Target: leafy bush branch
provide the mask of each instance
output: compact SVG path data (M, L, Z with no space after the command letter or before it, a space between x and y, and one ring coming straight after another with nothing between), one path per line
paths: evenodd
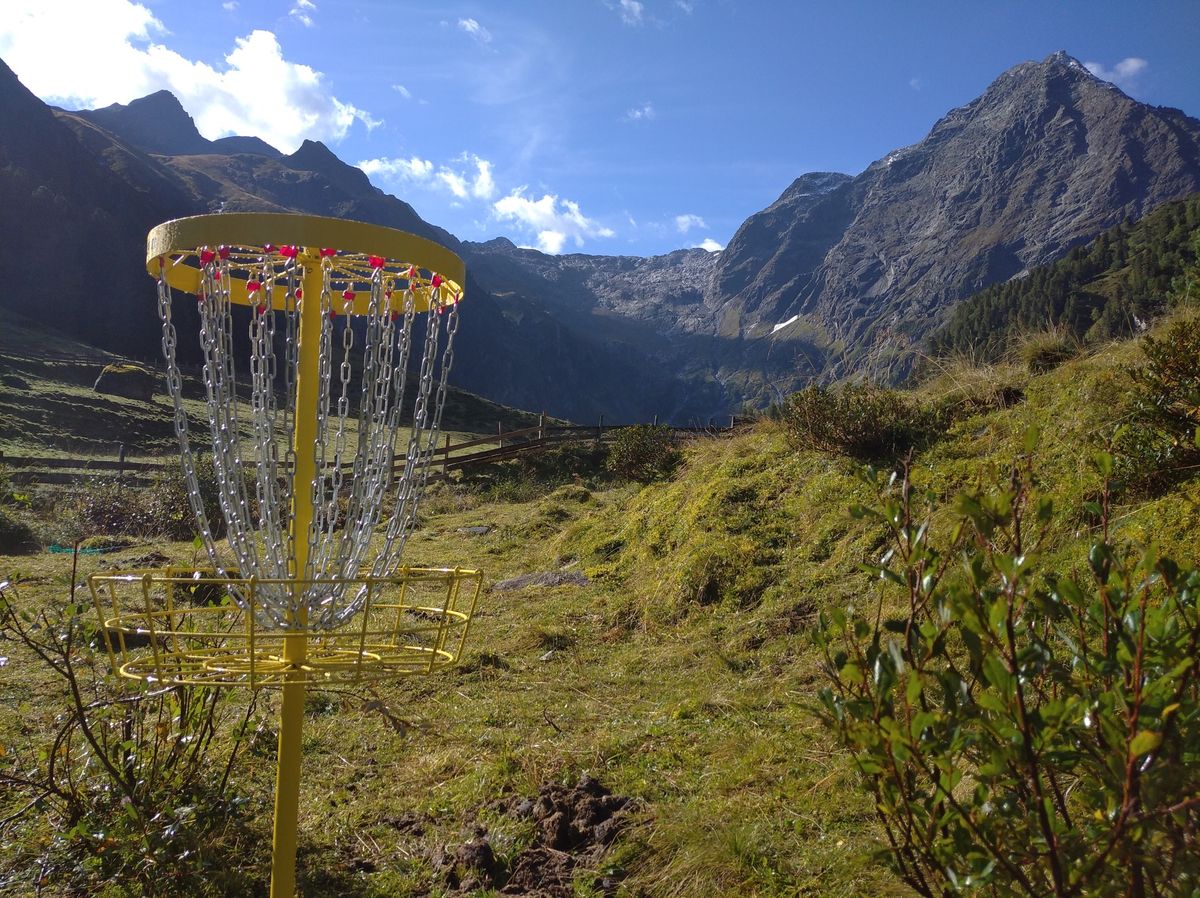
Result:
M38 862L43 877L52 872L88 892L97 881L118 880L151 894L169 880L200 873L218 883L227 864L203 849L237 829L241 800L227 794L235 762L250 733L256 704L252 699L244 709L232 709L219 690L185 687L154 688L129 684L125 690L114 687L105 675L107 656L92 649L98 634L90 619L91 609L80 604L35 612L22 608L12 583L0 583L0 638L12 641L27 659L55 681L66 701L45 744L33 755L10 750L0 757L0 783L14 797L13 808L0 822L1 829L39 813L57 834ZM216 738L231 716L241 719L232 744Z
M1190 896L1200 893L1200 614L1200 573L1149 551L1114 544L1108 529L1112 456L1102 452L1095 459L1107 484L1091 511L1100 523L1084 569L1078 574L1042 572L1037 561L1055 509L1037 491L1030 457L1025 455L996 489L959 496L953 528L939 536L933 524L936 501L916 490L905 471L886 480L869 468L864 476L876 495L874 504L853 509L854 515L879 519L889 535L890 548L872 571L884 585L870 609L823 615L818 636L830 685L821 694L820 714L850 751L873 797L896 870L915 891L929 898L978 888L997 896Z

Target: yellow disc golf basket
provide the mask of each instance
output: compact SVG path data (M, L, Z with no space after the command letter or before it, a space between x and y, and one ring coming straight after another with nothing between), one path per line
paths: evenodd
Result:
M147 236L147 269L157 282L163 348L188 498L208 558L204 567L111 572L90 577L91 593L114 671L127 678L167 685L279 688L282 694L271 886L271 898L293 898L295 866L304 697L307 687L367 682L431 673L454 663L462 652L483 579L476 569L405 567L400 563L438 440L466 275L460 258L437 244L399 231L357 222L289 214L218 214L166 221ZM203 435L190 433L177 354L179 331L198 331L207 426ZM202 478L215 485L216 507L201 489ZM211 455L210 473L200 454Z

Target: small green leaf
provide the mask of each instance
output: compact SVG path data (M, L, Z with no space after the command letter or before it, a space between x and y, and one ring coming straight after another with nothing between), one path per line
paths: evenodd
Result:
M1040 429L1035 426L1029 428L1024 435L1023 442L1024 452L1031 455L1037 447L1040 437Z
M906 699L908 704L912 705L916 704L922 689L922 683L920 675L915 671L910 671L907 679L906 690Z
M1130 743L1129 750L1130 756L1136 758L1149 753L1158 748L1162 741L1162 734L1157 732L1147 730L1143 730L1138 733Z

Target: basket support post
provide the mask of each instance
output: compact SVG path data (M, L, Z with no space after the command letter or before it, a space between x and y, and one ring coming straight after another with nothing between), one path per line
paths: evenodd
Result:
M323 281L318 247L306 248L298 260L304 263L303 290L300 311L294 440L295 460L291 524L295 548L296 570L291 573L296 582L297 598L309 576L309 528L314 516L313 489L318 474L312 448L316 439L319 392L318 352L321 330L321 297ZM283 657L297 672L298 681L284 684L281 701L270 898L294 898L304 705L306 688L300 668L307 656L306 612L297 600L297 620L293 622L296 633L284 637Z

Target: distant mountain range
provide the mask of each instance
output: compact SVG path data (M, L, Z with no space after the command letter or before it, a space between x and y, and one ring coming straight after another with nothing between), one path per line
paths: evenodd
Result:
M1139 104L1064 53L1010 68L976 100L945 115L922 142L889 154L856 176L829 172L802 174L772 205L747 220L720 254L693 248L651 258L575 254L550 256L500 240L466 243L420 218L408 204L373 187L364 174L315 141L286 156L254 137L204 139L173 95L163 91L127 104L76 113L51 109L0 67L0 306L110 349L153 358L159 346L152 287L141 266L145 231L163 219L219 210L296 211L358 219L408 230L444 244L463 256L468 268L468 297L454 379L458 385L504 403L580 420L695 419L779 397L811 380L859 374L900 379L954 304L983 288L1019 276L1122 221L1138 218L1159 204L1200 190L1200 123L1177 110Z

